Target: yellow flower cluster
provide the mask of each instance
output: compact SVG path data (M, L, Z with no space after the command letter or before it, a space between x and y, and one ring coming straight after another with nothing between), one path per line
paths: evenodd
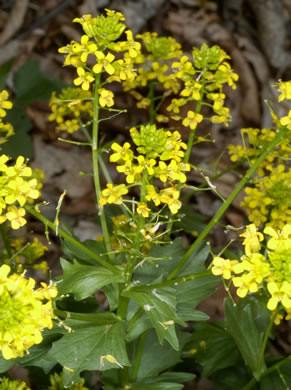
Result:
M16 380L12 380L6 377L0 379L0 390L30 390L30 389L25 382Z
M173 93L177 93L180 88L180 84L175 74L171 72L168 63L169 60L180 57L182 53L180 44L175 41L172 37L158 37L157 33L146 32L146 33L137 35L137 38L141 40L145 49L145 54L138 53L138 54L133 60L138 68L138 74L134 80L126 80L123 84L125 91L129 91L136 99L138 101L137 106L140 108L146 108L150 104L150 100L148 96L146 97L136 89L147 87L152 82L157 82L163 86L167 90L166 94Z
M223 123L227 126L228 122L231 118L228 108L224 106L225 96L223 89L224 84L228 84L231 88L236 89L235 83L238 79L238 75L234 73L229 64L226 60L231 58L219 47L215 46L210 48L204 43L200 49L194 47L192 52L193 58L193 64L187 56L183 55L178 62L173 62L172 67L176 75L184 84L179 94L180 98L174 98L167 108L173 120L182 120L182 124L194 131L198 124L202 121L203 117L200 113L201 107L204 105L211 106L214 113L209 119L213 123ZM180 114L180 109L190 102L194 105L195 109L188 110L186 118L183 118Z
M41 283L41 288L35 289L35 280L31 278L27 279L22 275L14 274L9 276L10 268L7 264L0 266L0 315L1 319L0 326L0 350L4 359L10 359L22 356L33 344L39 344L42 340L42 336L41 331L45 328L52 328L53 325L52 320L54 315L52 304L52 298L56 297L57 293L56 287L52 286L48 286L44 283Z
M246 227L246 231L240 236L244 237L245 254L238 260L232 260L215 257L213 261L212 272L215 275L222 275L223 278L232 282L237 289L237 295L243 299L249 293L254 293L263 288L268 300L267 307L270 311L275 311L280 304L287 313L286 319L291 319L291 270L290 266L291 258L291 224L286 224L281 231L268 226L264 230L265 236L257 230L255 225L251 224ZM266 249L261 254L261 242L266 238Z
M46 274L48 270L48 265L46 261L43 261L39 263L34 263L40 258L41 258L48 249L48 247L44 245L35 237L33 242L28 242L26 243L24 239L14 239L10 241L11 254L15 263L17 268L17 272L21 272L28 267L30 267L36 270L40 270L44 274ZM2 253L2 259L3 263L8 264L12 261L5 248Z
M284 82L280 80L279 80L278 84L275 84L279 87L278 88L280 94L278 100L280 102L286 99L287 100L291 100L291 81ZM284 126L287 126L290 131L291 129L291 110L289 110L288 115L280 118L280 124Z
M20 156L18 157L14 166L6 165L10 158L5 155L1 155L0 158L0 224L7 220L10 222L12 229L18 229L25 225L26 221L24 217L25 213L23 206L27 203L31 203L40 196L40 184L34 176L33 170L27 166L24 157Z
M130 129L130 134L139 154L136 157L128 141L121 146L115 142L111 147L113 152L110 157L110 161L118 163L117 171L126 175L126 182L130 185L140 185L145 182L144 191L144 199L137 205L136 212L146 218L149 217L151 209L145 201L152 202L157 206L162 203L167 204L172 214L176 214L181 206L181 202L179 201L180 191L176 183L185 183L187 178L185 173L190 170L190 165L182 162L186 148L186 144L182 142L180 133L178 131L172 132L161 129L157 129L155 125L142 125L139 130L135 128ZM107 188L102 191L99 203L101 207L107 203L122 204L122 196L128 192L127 187L123 184L115 186L111 184L107 184ZM153 183L154 179L159 179L166 187L157 192Z
M11 124L9 123L4 122L3 119L6 115L6 111L7 109L11 109L13 105L11 101L8 100L9 94L8 96L8 91L4 90L0 92L0 144L2 144L6 142L8 137L14 134L14 130Z
M49 121L56 121L58 125L56 128L57 132L64 131L71 133L80 130L80 120L82 119L86 121L92 119L93 113L92 95L90 91L85 91L80 88L73 88L69 87L62 90L58 97L55 92L53 92L49 104L52 112L49 117Z
M248 219L258 227L262 224L276 228L282 228L286 223L291 224L291 200L290 196L291 186L291 169L285 172L285 168L284 165L279 165L275 168L270 167L270 176L265 177L260 179L254 187L246 187L245 190L246 195L243 202L241 203L241 207L245 207L249 215Z
M135 76L134 62L133 59L138 56L140 49L140 43L134 41L132 32L128 30L123 22L125 19L121 13L109 10L105 10L107 14L94 17L89 14L85 15L81 18L77 18L72 21L80 23L85 34L81 38L80 42L73 41L69 44L59 49L59 52L66 55L64 65L71 65L75 67L78 77L75 78L74 84L81 87L83 91L88 91L98 75L102 73L106 74L106 82L116 81L121 82L128 80L132 81ZM91 68L88 61L89 55L96 62ZM119 40L123 32L126 34L126 41ZM124 56L120 56L121 51Z
M241 145L228 145L228 149L231 161L235 162L242 158L246 158L252 163L254 163L261 153L264 148L274 139L276 135L276 131L273 129L241 128L242 138L246 133L249 145L246 149ZM285 159L289 158L291 152L291 148L290 144L291 136L287 136L275 147L272 153L269 153L265 160L261 163L257 171L260 176L266 175L268 171L280 163Z

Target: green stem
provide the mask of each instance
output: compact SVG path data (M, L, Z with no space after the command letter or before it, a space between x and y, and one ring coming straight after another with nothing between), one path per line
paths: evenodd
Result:
M144 346L147 333L146 330L140 337L139 339L137 352L136 354L134 366L132 376L132 382L134 383L136 380L138 373L142 356L142 354Z
M210 178L212 182L216 180L225 174L231 171L232 171L243 164L245 161L245 159L240 159L240 160L230 166L229 167L214 175ZM189 198L200 189L203 189L207 187L207 183L205 182L203 183L197 187L197 191L196 189L184 195L182 198L183 201Z
M93 122L92 139L92 152L93 172L94 182L96 195L98 204L101 192L98 162L99 151L98 148L98 142L99 120L99 108L100 110L99 101L99 93L98 91L100 83L100 79L101 73L96 76L94 92ZM100 219L103 233L104 237L104 241L108 257L112 261L112 251L108 229L105 216L103 208L100 212Z
M130 288L130 291L141 291L152 290L157 288L161 288L170 286L175 285L175 286L179 284L184 283L188 281L197 279L211 275L212 275L211 270L208 270L197 273L191 274L178 278L164 281L159 283L155 283L148 285L138 286Z
M277 363L273 365L266 370L265 370L260 379L268 375L274 371L278 370L278 369L289 361L291 360L291 355L289 355L289 356ZM252 378L243 388L242 390L249 390L253 388L256 385L257 381L255 378Z
M99 255L92 251L77 240L58 227L58 235L65 239L86 254L91 258L95 260L109 270L115 273L121 274L121 271L114 266L109 263ZM29 206L25 206L25 209L31 214L39 220L46 226L50 227L55 233L57 228L55 223L52 222L42 215L36 211L33 207ZM91 260L88 257L87 261L96 266L96 262Z
M238 194L245 185L250 179L255 172L258 167L261 163L274 148L282 139L286 134L288 132L288 128L284 127L279 128L279 132L269 145L266 147L260 156L256 161L248 170L245 175L242 179L238 184L227 200L221 206L205 228L199 235L193 244L189 248L183 257L168 277L168 281L174 278L174 277L180 270L184 265L190 256L198 247L202 241L208 234L217 223L224 214Z
M60 318L67 320L71 319L83 321L88 322L92 322L97 324L104 325L111 323L115 323L119 320L118 319L110 318L107 314L109 313L100 313L92 314L82 313L78 313L63 311L58 309L54 309L54 314Z
M264 362L264 355L269 337L270 333L272 329L273 324L275 317L278 312L278 308L274 313L271 313L270 320L268 326L264 335L264 337L260 353L258 364L256 370L257 373L260 378L261 374L261 373Z
M111 183L112 184L113 182L110 175L106 165L104 162L102 154L100 153L98 156L99 163L103 174L107 182L107 183Z
M132 318L128 321L128 333L131 330L136 322L143 313L145 311L141 308L139 308Z

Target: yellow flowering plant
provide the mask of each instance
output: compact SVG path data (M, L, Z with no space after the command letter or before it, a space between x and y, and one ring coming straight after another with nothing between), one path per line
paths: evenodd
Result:
M280 118L272 111L275 126L271 130L243 129L242 133L247 135L251 147L229 147L232 162L241 159L251 165L227 199L221 198L222 204L207 224L200 224L195 240L184 248L179 227L194 223L195 214L184 215L183 196L193 188L189 179L191 171L191 150L204 139L196 134L201 121L227 125L231 118L229 108L225 106L227 86L234 89L239 76L232 70L228 54L218 46L193 48L189 57L182 52L181 45L172 38L146 32L135 37L126 26L124 17L120 12L106 10L98 16L87 15L73 20L82 31L80 42L72 41L58 51L65 56L64 65L74 67L73 86L51 95L49 120L56 122L56 131L70 133L62 140L92 150L92 175L96 197L96 220L103 232L93 240L80 241L60 218L61 206L66 191L60 197L54 222L47 219L34 202L40 197L40 180L37 172L29 168L25 159L20 155L14 163L4 153L0 158L0 227L4 248L1 252L0 279L0 371L4 372L14 365L41 367L50 377L49 390L94 388L89 379L91 370L101 372L99 383L105 390L178 390L194 378L193 371L177 364L188 359L196 374L211 377L218 388L262 389L272 383L274 372L289 385L290 378L282 371L290 366L289 356L269 359L266 352L273 326L291 318L291 273L290 269L291 233L289 190L290 174L284 163L289 154L289 115ZM62 271L55 283L39 283L25 275L26 269L47 271L46 264L34 262L47 250L38 240L14 237L11 232L27 224L26 212L44 223L47 235L50 228L61 241L63 255L60 260ZM224 250L209 259L210 245L206 240L239 193L247 185L243 206L249 214L249 222L240 236L244 253L231 255ZM148 110L149 122L129 123L127 135L123 141L112 140L104 145L101 123L126 111L115 107L115 89L116 83L136 99L138 108ZM225 320L221 323L207 323L208 315L197 309L197 305L214 292L221 278L230 298L225 301ZM279 101L290 98L290 83L279 81ZM188 135L185 141L177 128L169 127L169 121L188 127ZM0 114L10 107L5 92L0 98ZM112 179L107 164L113 164L118 173L116 183ZM212 179L203 176L208 189L218 193ZM85 139L71 140L77 130L82 131ZM227 376L231 371L233 375L230 386ZM191 322L191 331L182 330ZM187 233L193 230L186 226Z

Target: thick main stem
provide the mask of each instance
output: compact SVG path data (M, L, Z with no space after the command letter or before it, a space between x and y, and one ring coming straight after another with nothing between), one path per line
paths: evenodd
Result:
M286 127L281 127L278 134L272 141L264 150L260 156L256 161L253 166L250 167L246 174L238 184L234 190L225 202L221 206L209 223L199 235L193 244L189 248L183 257L172 272L169 275L167 279L170 280L174 278L176 274L180 271L190 256L198 247L202 241L208 234L212 229L218 222L223 215L241 190L250 179L255 172L258 167L261 163L274 148L282 139L286 134L288 130Z
M99 154L98 145L99 118L99 112L100 108L99 103L99 94L98 90L100 85L100 78L101 74L98 74L96 77L94 93L93 110L93 120L92 143L92 153L93 173L95 189L97 200L97 204L99 201L101 190L99 173L98 158ZM109 234L105 216L103 209L100 209L100 217L101 225L104 237L104 242L108 256L112 261L112 250L110 242Z

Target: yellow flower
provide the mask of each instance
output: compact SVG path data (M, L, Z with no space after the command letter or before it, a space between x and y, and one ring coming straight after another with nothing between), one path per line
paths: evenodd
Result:
M187 80L185 83L185 87L180 93L180 95L186 97L190 97L195 100L200 100L200 90L202 87L202 85L194 80Z
M0 314L1 318L0 327L0 350L4 359L10 359L22 356L33 344L39 344L42 340L41 331L45 328L52 328L53 324L52 321L53 317L52 298L56 297L57 291L54 286L48 286L42 282L42 288L34 290L35 282L32 278L27 279L22 275L13 274L9 277L10 268L7 264L0 267ZM42 303L45 299L46 303Z
M5 117L6 115L6 111L4 110L11 109L13 105L11 101L8 101L8 97L9 97L8 93L6 90L2 90L4 91L0 92L0 117Z
M278 86L279 86L279 92L281 92L279 96L278 101L280 102L285 99L290 100L291 100L291 81L284 82L280 80L279 80L278 84L274 84Z
M291 308L291 284L286 281L284 281L281 285L275 282L268 282L267 286L269 293L270 291L271 297L268 302L267 307L268 309L272 311L276 309L279 302L280 303L281 302L284 307L284 308L289 309Z
M235 80L236 82L239 78L239 77L231 68L229 63L224 62L223 64L219 65L217 72L215 74L215 79L220 83L226 83L234 89L236 89L236 87Z
M212 263L213 264L211 270L212 274L216 276L221 275L222 275L223 278L227 280L231 278L233 270L234 265L238 262L235 260L224 259L218 256L215 256Z
M128 161L129 160L131 161L133 157L133 152L132 152L130 144L127 142L125 142L123 146L118 145L120 144L114 143L112 144L111 149L116 153L111 154L110 158L110 162Z
M247 256L251 256L252 253L257 252L259 251L261 247L260 242L263 241L264 237L262 233L258 232L256 227L255 224L251 224L247 226L246 225L246 229L244 233L240 234L240 237L244 237L243 245L245 245L245 252Z
M286 126L290 129L291 129L291 110L289 110L288 115L281 118L280 119L280 123L281 125Z
M226 127L227 125L228 127L228 123L231 119L231 116L229 112L230 112L229 108L225 107L220 107L222 108L216 109L216 113L219 115L215 115L211 116L210 121L213 123L224 123Z
M25 215L25 210L22 208L17 208L17 207L13 205L14 206L9 206L7 210L8 210L6 214L7 219L11 222L11 227L16 230L25 225L26 224L26 220L22 217Z
M258 286L257 282L255 280L254 275L251 274L253 273L246 273L242 275L243 276L233 278L233 283L235 287L238 287L237 291L237 295L241 298L245 297L249 291L252 293L257 292L259 287Z
M272 238L268 240L267 247L272 250L287 250L291 248L291 237L289 237L291 234L291 225L289 224L288 224L283 227L282 231L276 231L271 227L269 226L264 229L264 233L270 235Z
M145 199L148 201L153 201L156 206L160 205L161 201L159 195L156 191L154 186L152 185L146 185L146 194Z
M172 214L176 214L179 210L182 204L179 200L180 192L175 186L167 188L161 190L160 193L160 201L168 205L169 208Z
M108 90L104 88L100 88L98 91L99 95L99 103L101 107L110 107L114 105L114 96L113 92Z
M97 74L102 72L103 68L109 75L113 75L115 72L115 70L111 63L115 58L115 57L112 53L108 52L106 56L105 55L104 53L100 51L96 51L95 54L98 61L93 67L93 72Z
M86 72L83 67L78 67L77 70L78 78L74 79L74 84L78 86L81 85L81 88L86 91L89 90L90 86L90 82L91 84L95 79L90 72Z
M128 189L127 188L124 184L116 185L114 186L113 184L107 183L107 188L102 191L101 194L99 201L100 206L104 206L106 204L122 204L123 201L122 196L128 193Z
M150 208L148 208L147 204L143 202L139 202L141 203L138 203L137 210L136 208L137 213L141 215L145 218L149 217L149 212L151 211Z
M182 122L182 124L187 127L189 127L192 129L190 130L195 130L198 124L199 123L203 120L203 116L201 114L193 112L194 111L189 111L187 112L187 116Z

